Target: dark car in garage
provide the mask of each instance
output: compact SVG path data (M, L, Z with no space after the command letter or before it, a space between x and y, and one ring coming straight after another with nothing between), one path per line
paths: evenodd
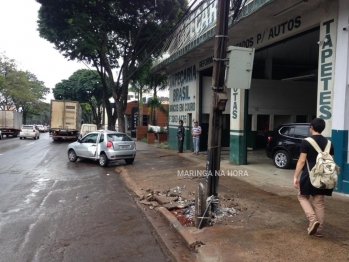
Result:
M292 163L296 163L298 161L300 153L300 146L303 139L307 137L311 136L309 129L311 123L292 123L288 124L281 125L272 132L270 134L268 137L268 141L266 149L266 153L267 157L273 159L275 166L279 168L286 169L290 167Z

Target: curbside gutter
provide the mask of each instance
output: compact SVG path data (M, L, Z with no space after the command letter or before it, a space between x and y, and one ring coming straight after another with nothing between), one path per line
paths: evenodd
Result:
M160 207L156 208L157 213L158 212L162 215L169 224L171 228L175 231L182 241L187 247L189 250L193 250L197 251L198 248L203 244L202 242L195 239L188 231L176 218L172 213L165 208L163 207Z

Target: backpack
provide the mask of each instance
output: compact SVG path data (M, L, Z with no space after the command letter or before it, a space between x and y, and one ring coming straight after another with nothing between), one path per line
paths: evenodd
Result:
M329 153L331 147L331 143L332 142L328 141L324 151L322 151L316 142L313 138L308 137L306 139L313 147L318 153L315 166L309 171L309 167L308 160L306 160L311 184L316 188L323 189L332 189L336 187L337 183L338 175L338 171L337 166L332 157Z

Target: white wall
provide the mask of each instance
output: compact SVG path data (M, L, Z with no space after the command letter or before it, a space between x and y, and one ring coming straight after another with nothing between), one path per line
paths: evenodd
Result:
M211 93L212 87L211 89L212 83L212 77L203 77L202 90L202 97L203 95L202 103L202 113L204 114L208 114L210 113L211 97ZM223 114L230 114L230 105L229 100L226 106L225 111L223 111ZM228 89L226 90L228 98L230 98L231 90L232 89Z

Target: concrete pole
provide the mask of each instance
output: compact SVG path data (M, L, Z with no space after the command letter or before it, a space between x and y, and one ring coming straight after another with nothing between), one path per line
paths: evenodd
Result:
M208 174L207 181L208 182L207 191L208 196L217 196L218 182L219 178L218 173L220 169L221 142L222 124L222 114L223 110L217 108L218 98L220 93L225 93L224 83L225 73L225 64L227 48L228 20L230 0L219 0L218 3L217 14L216 33L214 45L213 72L212 79L211 102L209 124L208 145L206 170Z

